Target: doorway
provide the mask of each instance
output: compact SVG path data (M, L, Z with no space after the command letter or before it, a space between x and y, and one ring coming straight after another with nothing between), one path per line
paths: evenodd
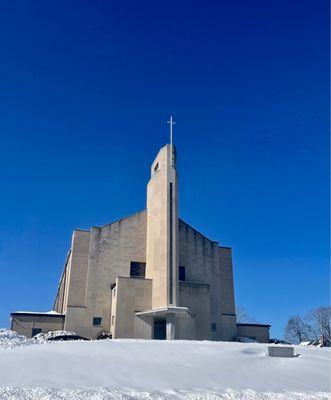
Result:
M165 340L166 338L166 320L164 319L155 319L154 322L154 339L159 340Z

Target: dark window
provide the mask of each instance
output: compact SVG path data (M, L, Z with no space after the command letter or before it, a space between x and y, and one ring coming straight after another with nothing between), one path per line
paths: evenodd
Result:
M93 320L93 326L100 326L102 321L102 318L100 317L94 317Z
M157 163L154 167L154 172L156 172L159 168L159 163Z
M212 332L216 332L216 323L214 322L212 322L211 325Z
M143 278L145 278L145 275L146 263L136 262L131 262L130 269L130 277Z
M179 266L179 281L184 281L186 280L185 275L185 266Z
M33 328L32 331L32 337L42 332L42 329L40 328Z

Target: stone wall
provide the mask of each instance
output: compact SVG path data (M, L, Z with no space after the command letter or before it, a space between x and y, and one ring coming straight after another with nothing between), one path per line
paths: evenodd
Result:
M148 279L132 278L127 278L119 277L116 281L116 287L112 290L114 301L112 307L112 321L113 319L112 330L113 338L132 338L151 339L151 325L139 317L135 316L135 313L151 309L152 305L152 281Z
M210 240L182 220L179 220L179 265L185 267L186 281L189 283L196 283L209 285L209 306L205 305L203 319L197 313L196 320L196 337L203 338L199 332L204 332L204 339L221 340L232 340L236 335L236 323L233 284L232 258L231 249L223 247L219 247L218 243ZM199 305L195 302L190 309L196 315L195 308ZM187 306L183 302L180 295L180 306Z
M85 230L75 229L72 236L71 247L66 260L64 270L60 281L56 298L54 304L54 310L60 313L66 313L68 307L81 307L85 306L88 264L91 232Z
M64 312L64 306L65 286L67 278L67 272L68 268L67 268L71 253L71 249L67 255L65 263L63 272L60 279L56 296L53 307L53 310L59 313L63 314Z
M67 307L80 307L86 305L86 298L87 278L89 255L91 232L89 231L80 230L76 229L73 234L71 252L70 273L68 274L69 278L67 285L69 289L69 292L67 296Z
M194 340L211 340L211 324L210 301L210 285L208 284L185 282L179 282L179 303L181 307L188 307L189 311L193 314L195 326L194 329ZM180 322L181 331L185 330L182 326L186 323L191 323L190 319L186 319ZM187 339L184 335L184 333L179 332L177 338L182 338Z
M125 277L130 277L130 261L146 262L146 211L142 211L129 217L101 227L93 227L91 233L90 247L89 251L86 296L85 305L86 309L82 310L77 307L70 310L70 314L80 325L84 324L84 334L90 337L96 337L99 331L104 330L110 331L111 305L112 298L111 293L112 285L116 283L116 278L120 276ZM98 317L102 318L102 324L99 326L92 326L93 317Z
M221 327L219 340L232 341L237 335L236 313L235 309L234 292L233 277L232 256L232 252L231 248L225 247L219 247L220 271L220 286L218 292L220 293Z

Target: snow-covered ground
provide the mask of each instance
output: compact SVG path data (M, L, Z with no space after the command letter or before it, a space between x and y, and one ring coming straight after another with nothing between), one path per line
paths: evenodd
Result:
M31 344L33 344L33 340L29 339L22 335L20 335L13 331L4 329L0 329L0 349L14 348Z
M268 399L283 400L329 399L331 349L295 346L296 358L270 358L266 356L267 344L213 342L121 340L58 342L20 346L15 348L11 346L0 350L0 400L23 400L66 400L91 399L95 400L122 399L191 399L264 400Z

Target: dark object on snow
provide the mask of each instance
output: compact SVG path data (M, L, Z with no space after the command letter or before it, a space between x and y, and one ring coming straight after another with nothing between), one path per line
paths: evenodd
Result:
M247 343L259 343L253 338L241 336L236 336L238 337L235 337L234 341L236 342Z
M108 339L112 339L112 334L108 331L107 330L103 330L98 333L97 338L99 340Z
M59 331L51 331L44 333L40 333L36 335L35 335L33 339L38 343L44 343L52 341L63 341L84 340L90 340L83 337L82 337L75 332L71 331L57 330Z
M270 343L277 344L291 345L291 343L287 342L286 341L274 338L271 338L270 341Z
M60 335L55 337L49 338L48 337L47 341L67 341L84 340L89 340L89 339L82 337L78 335Z

